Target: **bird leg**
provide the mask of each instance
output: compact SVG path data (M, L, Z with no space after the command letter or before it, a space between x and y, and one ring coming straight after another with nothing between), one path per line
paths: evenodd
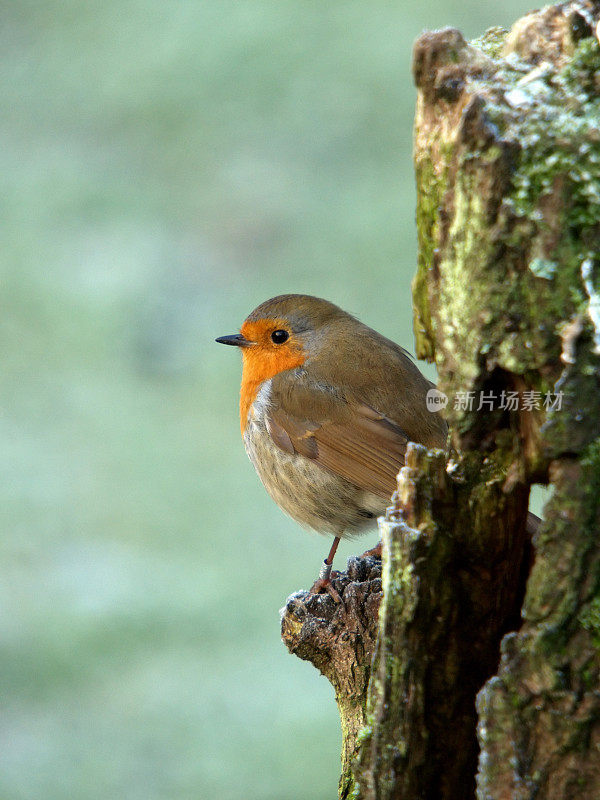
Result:
M340 596L333 586L330 579L332 569L332 565L335 554L340 541L340 537L335 537L328 555L324 560L317 580L310 589L310 593L318 594L324 591L329 593L336 603L341 603L342 601Z

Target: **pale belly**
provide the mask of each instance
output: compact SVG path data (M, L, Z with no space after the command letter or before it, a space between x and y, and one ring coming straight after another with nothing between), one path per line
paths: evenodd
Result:
M379 497L356 487L348 481L326 470L306 457L285 452L274 443L261 420L256 418L251 411L243 437L246 450L263 484L274 501L290 516L300 524L319 532L348 537L358 534L375 525L376 517L385 512L386 502Z

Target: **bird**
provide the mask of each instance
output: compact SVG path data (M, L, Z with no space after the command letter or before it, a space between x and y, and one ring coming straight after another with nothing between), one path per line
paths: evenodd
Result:
M341 537L352 537L373 526L389 504L409 441L421 443L429 448L445 448L448 427L440 413L427 410L427 393L436 387L421 372L408 352L330 301L305 294L284 294L259 304L242 323L239 333L218 337L215 342L240 348L243 364L240 397L240 427L245 449L269 495L287 514L304 527L335 537L311 591L328 591L339 603L339 597L331 582L332 563Z

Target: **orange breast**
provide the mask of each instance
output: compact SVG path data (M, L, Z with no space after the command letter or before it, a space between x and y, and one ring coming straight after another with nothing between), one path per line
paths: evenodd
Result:
M241 431L243 435L247 422L249 412L263 383L281 372L298 367L305 361L305 356L299 342L295 341L293 335L284 345L276 345L271 342L270 335L272 331L285 326L284 321L274 320L261 320L254 322L245 322L240 331L245 338L257 343L251 346L242 348L243 368L240 396L240 417Z

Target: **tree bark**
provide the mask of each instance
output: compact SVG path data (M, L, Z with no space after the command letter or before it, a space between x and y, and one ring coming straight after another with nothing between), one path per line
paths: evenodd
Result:
M382 595L381 578L381 561L370 556L350 558L346 573L332 573L332 582L343 602L337 605L329 594L315 595L306 591L298 592L288 599L282 614L282 639L290 652L314 664L333 685L342 727L342 769L339 785L339 798L349 798L355 786L351 763L357 751L359 734L366 724L366 704L371 662L378 630L378 613Z
M415 45L413 69L418 92L415 134L419 260L413 291L418 356L435 359L451 432L450 452L429 452L418 446L410 447L391 508L380 524L384 548L379 626L368 692L354 692L354 718L365 725L358 737L354 726L345 743L342 791L367 800L509 800L600 797L600 221L600 2L577 0L528 14L508 32L495 28L468 45L456 29L424 34ZM555 490L531 547L527 511L531 484L550 482ZM345 656L343 671L352 674L352 657L363 679L369 673L369 647ZM338 657L330 649L322 669L334 684L341 709Z

